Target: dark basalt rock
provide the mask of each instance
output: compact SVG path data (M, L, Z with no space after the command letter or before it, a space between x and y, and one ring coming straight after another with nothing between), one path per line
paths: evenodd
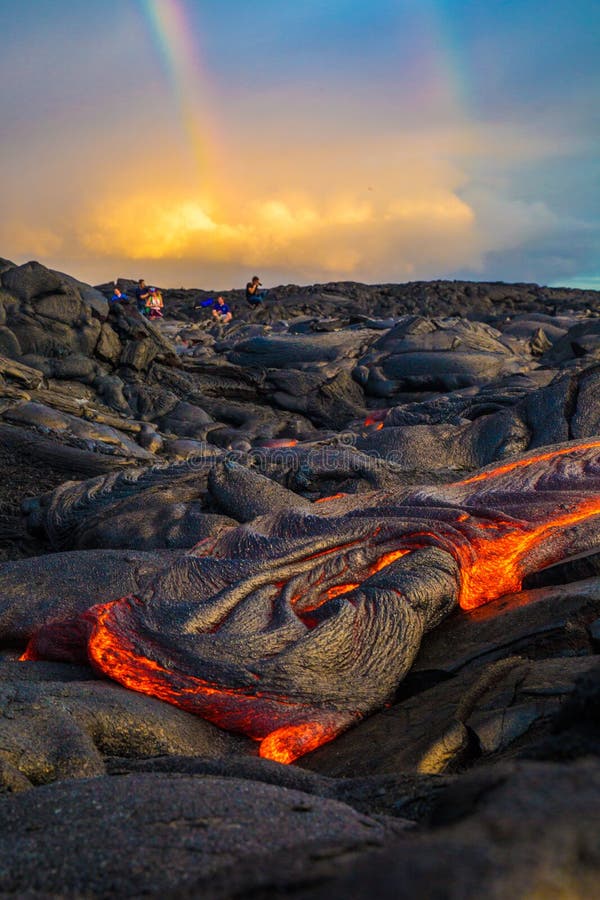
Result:
M29 301L35 298L42 297L52 294L66 293L65 286L59 275L47 269L39 263L33 261L21 266L11 266L2 272L1 281L4 288L19 299L25 301Z
M340 865L335 875L294 893L305 900L323 900L328 897L361 898L368 895L389 899L425 896L462 900L486 895L499 897L537 895L545 897L564 890L569 896L584 898L594 893L600 855L596 834L598 815L594 807L598 791L600 768L597 759L575 766L521 764L474 772L441 791L429 820L431 830L425 834L409 835L393 847L372 858ZM263 888L263 897L282 896L276 891L294 883L294 876L287 878L277 868L261 878L254 866L254 878Z
M169 563L176 554L167 552L149 553L132 550L125 552L117 550L95 550L72 553L61 553L9 562L0 565L0 632L3 641L16 644L25 642L40 624L71 617L95 604L127 594L141 591L143 582Z
M538 741L523 748L520 755L525 758L554 761L568 761L600 755L600 665L581 674L577 681L574 690L561 706L551 723L550 734L546 734ZM597 647L598 642L592 627L590 633Z
M275 448L269 456L241 455L240 463L249 467L245 486L231 470L220 470L220 490L208 492L207 474L219 453L208 449L203 441L180 447L176 441L165 446L178 456L195 458L193 468L171 467L138 477L122 476L118 492L106 482L100 492L91 484L61 489L60 496L47 505L42 525L53 546L138 546L134 540L144 540L144 547L184 546L188 538L174 536L188 515L179 508L164 509L165 531L146 529L146 537L128 516L135 515L134 509L116 505L149 489L162 491L160 502L167 504L204 500L195 512L224 514L243 522L266 511L253 497L251 468L254 460L268 477L293 489L297 494L309 489L329 491L328 478L346 479L358 486L362 477L372 487L393 487L407 482L403 475L411 472L412 481L429 480L436 471L448 481L454 472L466 472L552 442L593 436L597 432L600 413L595 399L600 381L599 370L595 366L576 374L563 374L536 390L537 379L507 389L505 406L500 385L484 396L457 394L452 403L433 402L412 405L402 420L397 407L386 416L381 430L347 433L337 449L333 444ZM248 452L250 441L240 441L234 428L219 426L203 408L177 401L175 393L157 392L158 403L176 406L161 420L162 426L201 436L223 448L236 447ZM255 439L262 429L271 427L272 418L258 411L240 412L241 402L209 400L202 401L216 416L227 417ZM115 444L115 430L73 422L72 439L103 440L98 449L144 459L144 451L123 436ZM106 542L111 529L102 526L104 536L95 541L97 493L105 512L110 504L113 516L123 516L122 525L115 524L114 533L126 532L130 520L132 543ZM52 520L61 511L60 531L64 531L64 506L77 510L77 524L71 511L72 526L89 535L84 543L74 541L66 535L56 544L57 525ZM14 420L28 404L13 407L5 415ZM287 495L290 506L302 506L302 497ZM137 404L150 402L151 394L137 393ZM65 423L65 415L53 412L53 418ZM298 422L295 433L302 433L304 422ZM282 443L298 444L296 439L282 439ZM262 481L266 497L271 487ZM160 486L169 484L168 496ZM290 421L286 433L295 431ZM400 418L406 425L393 425ZM162 448L159 434L155 445ZM337 402L338 411L345 409Z
M20 357L22 354L22 349L17 337L12 330L3 325L0 328L0 354L5 357L8 357L12 359Z
M209 472L215 461L215 456L207 454L205 458L186 460L162 467L136 468L113 472L106 476L79 483L66 483L54 492L28 504L26 510L31 528L43 530L54 549L94 544L94 534L103 540L109 540L112 533L115 538L130 526L135 529L136 537L158 548L161 532L165 539L176 531L200 513L196 501L207 489Z
M354 860L391 840L402 829L392 821L375 821L338 802L246 780L152 774L96 778L47 786L15 796L11 801L12 815L0 803L0 816L7 816L2 829L2 853L8 864L0 874L0 891L19 895L25 889L72 897L86 893L99 897L147 895L168 896L192 886L196 896L213 896L212 884L219 875L235 871L243 860L253 860L269 870L273 858L294 853L300 866L316 874L335 871L336 861L349 855Z
M235 753L255 753L253 743L226 733L197 718L165 706L158 700L133 693L103 681L94 681L90 670L89 681L19 681L19 674L0 684L0 757L35 785L66 778L84 778L105 773L104 756L144 757L192 754L212 757ZM22 670L26 664L16 662L12 665Z
M366 346L377 338L377 334L370 333L366 330L358 332L344 332L297 337L290 335L251 338L235 344L235 350L227 355L231 363L243 366L258 366L265 368L302 369L307 366L321 365L338 361L355 359L360 356Z
M358 361L357 377L364 382L366 393L383 398L411 390L435 390L450 391L482 383L520 371L527 371L527 362L500 342L500 334L488 326L458 319L440 320L407 316L374 343L369 353Z
M600 335L600 322L596 319L590 319L572 325L564 336L558 339L548 351L541 357L541 362L548 365L554 365L569 362L584 357L588 357L585 364L590 365L594 358L598 359L598 339Z
M415 315L435 317L459 316L504 328L507 318L525 314L540 314L552 319L557 318L562 325L566 312L576 312L580 315L590 315L590 310L597 311L598 292L540 286L535 284L518 284L453 281L421 281L402 284L367 285L354 282L336 282L311 286L283 285L272 289L274 299L267 304L267 309L259 311L262 321L270 321L274 318L291 319L298 316L311 320L343 319L349 323L365 316L385 319L405 315ZM198 319L197 302L215 294L200 290L168 290L163 290L167 305L175 318L188 321ZM243 290L220 291L233 306L237 320L253 320L257 312L246 307ZM106 296L112 293L113 284L99 286ZM135 283L122 281L122 286L132 293Z
M90 307L95 315L102 320L106 319L109 311L109 305L106 298L100 291L81 281L61 272L57 272L62 282L76 290L85 304Z
M83 449L93 449L99 452L110 453L132 459L153 461L153 454L146 451L124 434L108 426L90 422L41 404L32 402L24 402L13 406L4 413L4 419L11 424L24 425L37 429L45 434L60 434L67 438L70 446L78 446Z
M533 660L512 656L506 651L501 661L486 663L482 661L452 678L441 680L437 685L398 702L385 711L372 717L358 729L341 736L336 742L323 747L301 761L300 765L320 774L335 777L373 776L399 772L408 773L435 774L460 771L466 766L519 752L525 739L536 742L551 733L556 715L571 695L582 676L598 671L598 662L592 657ZM378 748L376 756L369 752L369 747L374 745Z
M550 586L505 596L469 613L458 611L447 620L444 628L427 634L410 676L416 680L428 673L441 677L512 655L535 659L550 656L576 656L588 654L592 649L588 629L600 611L600 579L590 578L562 586L552 579L553 568L537 573L545 576Z
M492 767L439 787L432 802L426 831L411 831L387 817L369 818L343 804L302 792L244 779L158 774L100 777L49 785L14 796L0 808L6 820L1 839L5 860L0 887L7 893L43 892L75 897L86 891L98 897L148 895L221 898L250 895L276 898L293 892L298 897L362 897L373 892L382 897L444 896L453 898L480 897L482 891L500 896L550 892L558 885L567 885L570 896L593 896L598 863L596 840L599 770L597 760L572 766L524 763ZM30 865L23 867L24 853Z

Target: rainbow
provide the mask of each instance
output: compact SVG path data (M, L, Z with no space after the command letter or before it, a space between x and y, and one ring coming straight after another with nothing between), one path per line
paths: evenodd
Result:
M445 84L447 96L456 120L469 118L475 104L475 88L477 81L473 68L470 49L467 41L461 39L445 0L436 0L430 4L424 3L421 10L432 47L433 56L432 69Z
M181 130L192 163L195 176L202 182L207 176L213 154L212 146L215 127L210 111L209 78L202 63L197 29L191 21L184 0L138 0L143 18L154 44L173 95Z
M413 5L402 4L397 13L397 24L399 40L403 43L400 58L402 69L402 78L412 87L414 110L424 110L429 118L441 125L447 124L468 126L475 103L474 93L476 78L472 71L469 46L461 37L451 16L447 0L419 0Z

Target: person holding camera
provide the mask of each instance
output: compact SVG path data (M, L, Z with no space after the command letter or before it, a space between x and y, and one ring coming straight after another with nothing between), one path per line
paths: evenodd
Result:
M250 282L247 283L246 288L246 301L251 307L255 307L261 304L266 298L267 291L261 291L257 290L262 286L258 276L255 275Z

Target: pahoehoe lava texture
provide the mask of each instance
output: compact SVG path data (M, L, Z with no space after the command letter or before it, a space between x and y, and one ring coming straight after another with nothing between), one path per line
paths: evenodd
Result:
M31 639L26 658L90 659L95 667L125 686L168 701L227 729L242 732L260 742L260 755L287 763L330 739L388 701L413 662L424 633L439 623L456 605L469 610L519 588L525 575L597 547L600 532L600 439L549 447L486 469L453 484L380 491L328 501L260 517L245 525L226 529L164 567L141 597L130 596L93 607L77 619L45 626Z

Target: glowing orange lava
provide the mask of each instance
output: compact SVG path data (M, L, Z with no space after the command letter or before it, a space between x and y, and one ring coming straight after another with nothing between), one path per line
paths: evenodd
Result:
M409 549L402 549L390 552L384 555L371 566L369 570L369 575L372 575L380 571L394 562L398 559L406 555L412 551Z
M263 442L262 446L267 449L276 449L283 448L294 447L298 444L298 440L294 439L270 439Z
M384 409L382 410L375 410L371 412L364 422L364 427L368 427L375 424L380 423L379 427L383 428L383 421L388 413L388 409Z
M551 460L561 456L571 454L575 452L589 449L600 448L600 441L593 441L543 453L524 459L513 461L497 467L487 472L483 472L464 480L455 483L455 485L468 485L498 477L499 476L522 468L526 468L536 463Z
M360 583L349 583L347 584L343 584L337 585L332 587L327 590L327 599L333 599L337 597L347 593L360 587Z
M286 764L290 764L298 758L315 749L337 736L340 731L339 725L335 723L324 723L313 721L296 725L286 726L276 730L271 733L261 741L259 749L260 757Z
M520 530L513 530L503 535L483 536L472 541L468 556L458 547L457 556L461 564L461 582L459 600L461 608L468 610L474 609L505 594L517 592L521 589L523 579L530 571L527 565L527 555L534 548L542 548L544 540L551 532L574 525L600 514L600 498L595 498L583 502L573 510L541 524L524 527Z
M320 498L314 501L316 503L322 503L342 498L346 496L346 494L341 492L330 496Z
M390 521L408 508L409 531L406 525L382 524L390 493L375 494L366 513L376 519L368 524L369 534L328 548L329 534L300 552L324 545L325 549L292 559L276 560L265 576L271 593L280 592L309 631L322 623L327 609L313 616L318 607L359 588L369 578L420 547L433 547L453 556L459 568L458 602L464 610L473 610L504 595L520 591L524 576L586 547L599 528L568 533L572 527L600 515L600 493L577 502L573 500L577 483L571 472L568 493L540 491L540 502L522 510L541 522L514 519L509 512L494 509L494 479L500 480L496 498L503 496L502 475L584 450L600 449L600 440L550 451L502 465L446 487L446 491L486 481L485 491L444 493L440 502L441 512L433 513L425 506L414 515L410 496L388 509ZM247 673L230 688L210 681L211 666L204 662L206 679L190 673L185 662L168 668L139 653L136 625L141 601L128 597L98 606L70 622L58 623L68 637L80 640L94 666L126 687L151 695L199 715L225 729L239 731L260 742L260 756L287 764L335 737L358 715L349 709L342 713L321 707L309 692L301 701L279 694L277 686L260 690ZM227 553L216 536L194 548L196 555ZM385 583L388 589L406 588L389 573ZM34 639L19 659L36 659ZM331 607L346 606L347 613L356 598L350 597ZM598 485L599 475L593 470L588 484ZM323 502L347 496L340 493L315 502ZM439 495L431 494L431 508L439 501ZM519 485L509 484L510 491L517 495ZM310 566L311 561L323 559L323 565ZM329 566L329 555L340 554ZM535 483L527 488L533 497ZM345 556L347 550L362 548ZM489 496L490 507L483 506Z
M202 717L220 727L232 731L239 731L256 740L261 740L275 728L283 726L296 711L296 704L284 697L265 698L256 688L225 688L188 673L167 668L136 652L130 641L116 633L110 619L114 608L126 604L136 604L135 598L125 598L99 606L93 607L89 615L95 622L88 644L89 659L100 670L127 688L156 697Z

